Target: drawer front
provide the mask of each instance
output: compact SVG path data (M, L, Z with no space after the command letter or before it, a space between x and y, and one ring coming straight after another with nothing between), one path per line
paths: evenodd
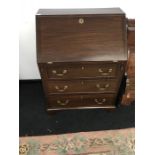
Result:
M111 77L115 78L120 72L122 69L123 71L123 64L122 66L118 63L102 63L96 64L98 63L86 64L74 64L58 63L60 64L56 64L46 65L47 77L47 78L52 79L63 79L67 78L71 79L82 78L99 77Z
M49 109L56 108L67 108L90 107L112 107L110 106L114 107L115 98L115 94L87 94L85 95L50 95L48 98L48 107Z
M100 80L69 80L71 81L64 80L60 80L48 81L47 83L48 93L68 93L89 92L106 92L104 93L110 92L114 93L116 92L118 87L118 83L116 79L104 79Z

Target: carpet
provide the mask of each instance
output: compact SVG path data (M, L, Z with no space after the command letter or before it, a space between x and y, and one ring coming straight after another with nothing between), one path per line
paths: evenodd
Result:
M56 135L40 136L24 137L20 137L19 154L22 155L134 155L135 141L135 129L133 128L127 128L129 129L110 130L106 131L84 132L66 134Z

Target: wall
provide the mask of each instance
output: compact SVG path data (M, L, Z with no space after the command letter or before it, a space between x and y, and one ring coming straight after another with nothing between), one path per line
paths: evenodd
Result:
M19 47L19 67L20 79L40 79L40 77L36 61L36 53L35 26L35 15L38 9L41 8L98 8L115 7L119 7L125 11L123 12L126 12L128 18L135 18L136 9L135 8L133 4L132 0L54 0L28 0L24 1L21 1L20 8L20 26Z

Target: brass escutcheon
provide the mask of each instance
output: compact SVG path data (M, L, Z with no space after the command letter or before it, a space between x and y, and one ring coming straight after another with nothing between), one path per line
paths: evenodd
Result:
M84 19L83 18L79 18L79 21L78 19L79 24L83 24L84 23Z

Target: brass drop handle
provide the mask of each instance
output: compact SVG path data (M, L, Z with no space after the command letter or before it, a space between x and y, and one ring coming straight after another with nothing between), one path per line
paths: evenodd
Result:
M113 72L112 71L112 68L109 68L107 72L104 72L103 69L99 68L98 71L100 73L102 73L100 74L105 76L110 74L109 73Z
M106 99L104 97L103 100L102 98L100 102L98 99L94 99L95 102L100 105L106 102Z
M64 92L67 88L68 90L68 86L66 84L63 88L59 88L59 86L55 86L55 89L60 92Z
M68 98L67 100L63 101L65 102L58 100L57 99L57 103L60 105L64 106L68 104L69 102Z
M102 86L100 84L96 84L96 87L100 90L104 90L110 86L110 84L105 84L104 87L100 87Z
M67 70L63 70L62 73L57 73L57 71L56 70L52 70L52 73L57 75L58 76L64 76L68 71Z

